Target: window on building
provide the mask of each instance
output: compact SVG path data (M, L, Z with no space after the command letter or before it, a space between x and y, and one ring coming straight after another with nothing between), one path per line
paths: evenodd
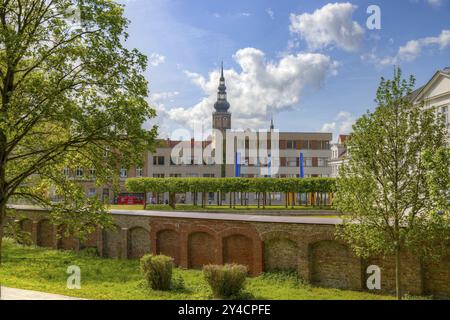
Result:
M76 177L82 177L83 175L83 168L79 167L77 167L76 170Z
M128 170L127 169L122 167L120 170L120 178L127 178L128 174Z
M172 174L168 175L171 177L178 178L183 176L180 174L174 173L176 174Z
M63 170L63 175L67 177L70 175L70 171L68 167L65 167Z
M153 156L153 165L164 165L165 163L165 157L163 156Z
M318 158L318 167L326 167L327 165L327 158Z
M90 177L94 178L96 175L96 169L95 168L91 168L89 171L89 173Z
M216 175L209 173L205 173L207 174L203 174L203 177L212 178Z
M286 144L286 148L289 149L296 149L296 141L292 140L288 140Z
M153 177L156 178L163 178L166 176L163 174L153 174Z
M328 141L322 141L322 149L325 150L329 150L330 148L330 142Z
M96 189L97 188L89 188L88 192L88 196L91 197L95 196L97 192Z
M307 140L302 140L298 143L300 143L300 147L302 150L306 150L309 149L309 141Z
M304 166L307 167L312 167L312 158L304 158Z
M289 167L296 167L297 165L297 158L295 157L287 157L286 160L286 166Z
M143 169L140 167L136 167L136 177L143 177Z
M310 142L309 140L309 146L311 150L317 150L321 149L321 145L320 141L311 140Z
M442 107L438 107L438 113L442 118L445 124L448 126L449 121L448 110L448 106L440 106Z

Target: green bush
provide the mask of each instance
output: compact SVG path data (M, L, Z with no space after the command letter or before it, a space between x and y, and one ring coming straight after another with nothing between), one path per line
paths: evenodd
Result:
M336 178L241 178L147 178L130 178L126 180L127 191L144 193L148 192L169 193L202 192L276 192L286 192L309 193L317 192L321 193L336 192Z
M234 264L228 264L224 265L207 265L203 267L203 274L213 293L214 297L219 298L237 298L241 292L244 287L247 274L248 270L246 266Z
M149 254L143 256L140 261L141 270L150 287L154 290L166 291L171 289L172 278L173 260L172 258L167 256L161 255L153 255Z

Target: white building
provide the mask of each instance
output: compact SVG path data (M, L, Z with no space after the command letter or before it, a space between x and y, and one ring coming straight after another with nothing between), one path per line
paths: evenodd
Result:
M339 170L340 167L344 162L347 156L347 148L346 143L349 136L350 135L339 135L338 142L331 145L331 157L329 163L330 168L331 166L331 177L337 177Z
M448 129L450 127L449 123L450 94L450 67L445 68L445 69L437 71L431 79L423 86L414 91L411 95L414 103L419 105L423 100L425 108L432 108L444 117L446 121Z

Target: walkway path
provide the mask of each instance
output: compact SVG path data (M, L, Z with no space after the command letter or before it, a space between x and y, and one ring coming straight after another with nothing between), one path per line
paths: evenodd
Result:
M0 300L84 300L84 299L55 294L48 293L29 290L18 289L5 287L1 287L1 296Z

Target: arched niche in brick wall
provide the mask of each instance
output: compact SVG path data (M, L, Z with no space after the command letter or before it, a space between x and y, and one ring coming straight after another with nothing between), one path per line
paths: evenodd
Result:
M32 220L28 219L25 218L25 219L20 220L19 224L21 231L29 233L31 236L32 232L33 224Z
M215 254L217 248L216 241L213 235L206 232L194 232L189 234L188 241L188 264L189 268L200 269L205 265L214 263L216 259Z
M312 284L324 287L329 287L345 289L351 288L351 272L352 270L350 252L346 245L334 240L323 240L310 245L309 250L311 280Z
M445 256L439 261L429 261L425 263L424 272L424 293L427 295L432 295L435 297L446 299L450 299L450 255Z
M223 259L224 263L234 263L244 265L248 267L250 273L254 272L253 246L253 242L251 238L241 234L233 234L223 238Z
M296 242L286 237L276 237L264 241L264 263L265 271L297 271L298 267L298 261L299 257L298 250L298 246Z
M75 250L78 246L78 240L68 232L66 227L65 225L61 225L58 229L58 248L66 250Z
M121 256L121 229L119 226L115 225L111 228L113 229L104 230L103 233L103 248L104 256L111 258L120 258Z
M141 227L134 227L129 230L128 235L128 257L131 259L138 259L142 257L142 256L151 252L150 240L150 236L149 232L145 229Z
M37 226L37 245L41 247L53 247L54 241L54 227L51 222L47 219L42 219L44 220L40 220Z
M99 231L96 226L87 224L88 225L85 225L86 228L90 228L94 231L89 234L88 235L80 244L80 249L91 248L97 248L97 243L98 235Z
M180 237L179 233L174 230L170 229L165 229L157 232L156 239L156 244L157 254L161 254L172 257L176 266L180 264Z

